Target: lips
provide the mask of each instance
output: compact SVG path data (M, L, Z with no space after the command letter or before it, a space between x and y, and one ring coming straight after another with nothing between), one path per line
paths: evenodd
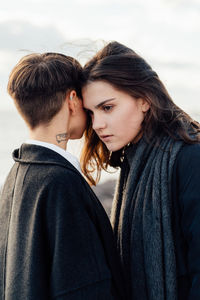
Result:
M101 140L106 141L110 140L110 138L114 135L101 135L100 138Z

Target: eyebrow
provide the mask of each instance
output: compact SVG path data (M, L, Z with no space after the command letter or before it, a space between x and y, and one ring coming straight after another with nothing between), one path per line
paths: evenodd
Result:
M106 103L110 101L115 100L115 98L109 98L111 99L107 99L101 102L97 105L95 107L96 109L99 108Z

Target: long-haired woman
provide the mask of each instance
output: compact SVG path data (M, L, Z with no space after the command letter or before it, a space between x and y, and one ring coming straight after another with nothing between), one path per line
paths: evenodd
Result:
M116 238L128 292L127 299L142 300L169 300L200 299L200 144L200 125L174 103L157 74L145 60L132 50L117 42L111 42L97 53L84 67L84 75L85 81L83 87L84 106L89 115L85 144L82 154L82 167L89 181L93 184L98 180L101 170L111 166L120 168L120 176L117 186L112 208L111 221ZM97 170L97 179L93 178L92 174L93 170Z

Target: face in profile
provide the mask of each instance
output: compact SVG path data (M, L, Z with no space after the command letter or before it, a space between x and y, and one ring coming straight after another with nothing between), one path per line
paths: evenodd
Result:
M122 148L129 143L132 142L141 130L141 124L144 119L145 113L149 108L149 104L142 98L137 99L124 92L117 89L107 82L101 81L96 81L86 85L83 89L82 93L84 101L84 106L88 111L91 116L92 122L92 126L96 133L109 150L114 152Z
M76 102L76 109L72 116L70 120L69 133L70 131L70 139L79 139L82 137L85 130L86 129L87 117L85 110L83 108L83 103L81 99L78 99Z

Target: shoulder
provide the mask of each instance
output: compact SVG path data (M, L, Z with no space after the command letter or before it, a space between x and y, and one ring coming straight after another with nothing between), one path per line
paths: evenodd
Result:
M80 202L84 197L84 199L88 197L87 187L87 183L80 172L73 168L64 167L59 165L44 164L31 164L27 170L26 174L24 176L25 180L23 185L26 190L31 187L32 194L33 196L37 194L40 200L44 203L51 202L55 204L66 205L73 202L76 203Z
M179 153L177 158L179 161L184 160L188 161L190 159L199 159L200 157L200 145L199 143L197 144L184 144L184 145L181 149Z
M50 164L52 163L46 164L41 164L29 164L27 171L30 175L34 175L36 174L38 175L31 180L35 181L37 177L37 181L40 181L40 184L45 185L53 185L53 186L59 183L65 183L65 185L71 185L72 183L76 184L81 185L81 182L85 180L81 173L72 166L57 164Z
M188 185L193 186L195 183L200 186L199 182L200 174L200 144L195 144L191 145L185 144L180 151L177 156L177 158L174 167L174 174L181 190L185 190Z
M52 188L62 190L67 190L69 194L71 190L72 191L76 194L79 190L85 190L87 183L82 175L76 170L68 169L61 167L57 167L59 168L55 168L55 170L51 170L50 175L49 173L45 180L45 184L50 188Z
M187 168L195 167L195 168L200 165L200 144L194 144L190 145L188 144L184 144L177 156L176 163L177 168L183 170L187 169L188 172L190 170Z

